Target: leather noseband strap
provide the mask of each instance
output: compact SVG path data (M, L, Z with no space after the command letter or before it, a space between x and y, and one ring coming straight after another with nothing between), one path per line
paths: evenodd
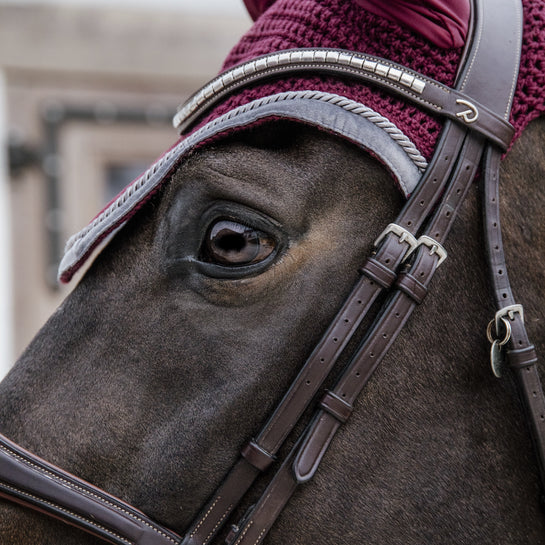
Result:
M180 537L159 525L138 510L88 483L43 460L0 435L0 496L53 516L116 545L171 545L180 543Z

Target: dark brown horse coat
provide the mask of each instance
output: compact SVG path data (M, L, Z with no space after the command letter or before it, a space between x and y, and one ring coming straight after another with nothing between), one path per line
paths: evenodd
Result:
M148 205L98 261L75 292L53 316L2 385L2 432L40 455L123 498L181 533L236 458L239 446L260 426L348 291L380 225L400 207L400 197L379 165L351 147L305 128L276 128L262 139L240 137L197 156L179 172L165 194ZM430 294L367 387L349 424L341 431L314 482L302 488L274 528L268 543L385 543L543 543L545 527L539 506L536 466L518 402L509 379L499 381L491 375L484 333L491 308L481 246L478 188L474 186L448 244L450 260L438 274ZM290 246L272 270L240 282L206 278L194 270L169 266L169 252L197 241L192 225L212 202L236 203L243 215L254 210L274 216ZM541 323L543 268L538 263L545 244L541 215L545 199L536 181L545 171L542 145L545 129L542 121L531 126L506 160L503 173L505 235L517 291L527 304L528 326L539 350L545 349ZM9 505L3 505L1 543L81 543L94 541L60 525Z
M0 388L0 431L26 448L135 505L165 525L182 534L238 456L238 449L259 429L351 289L377 235L400 209L404 201L381 163L345 141L297 123L272 122L220 139L194 153L114 238L70 296L39 333ZM314 480L300 488L266 540L267 544L392 543L541 544L545 539L545 520L540 509L537 466L511 377L497 381L490 372L485 329L494 311L489 291L481 230L479 184L474 184L448 241L449 258L437 274L426 302L417 310L364 391L349 422L341 429ZM542 118L531 123L505 159L502 169L502 212L510 275L519 299L524 302L528 329L539 353L545 351L545 331L542 326L545 228L541 220L545 199L540 183L545 173L545 125ZM210 226L224 219L270 234L276 242L272 259L252 264L245 273L227 277L207 257ZM96 540L66 526L7 503L0 504L0 544L97 544ZM265 482L260 481L238 514L254 501Z

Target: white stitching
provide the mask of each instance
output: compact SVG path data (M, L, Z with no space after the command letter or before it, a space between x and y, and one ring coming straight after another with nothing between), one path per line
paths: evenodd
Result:
M0 445L0 450L2 450L9 456L16 458L22 462L38 471L47 475L55 480L59 481L73 489L77 490L88 496L92 497L142 523L160 535L164 537L173 543L178 544L178 541L173 539L167 534L154 526L147 521L121 507L86 489L36 464L14 452L2 445Z
M120 535L107 529L107 528L90 519L86 518L59 505L28 493L15 487L2 483L1 482L0 487L6 489L11 490L29 499L35 500L41 504L48 505L54 508L55 510L63 512L83 522L87 523L96 528L128 545L134 545L134 542L127 540Z
M218 528L222 523L225 518L227 517L230 512L232 505L231 503L220 519L219 519L214 527L205 539L202 545L206 545L210 539L215 533Z
M478 37L476 43L474 41L473 50L473 57L470 64L465 77L459 89L462 91L464 90L472 71L482 39L483 27L484 22L483 21L482 7L479 3L473 2L473 6L478 6L479 12L477 15L478 25L478 31L475 33Z
M190 537L194 537L194 536L200 527L208 517L209 515L212 511L217 503L221 498L221 496L218 496L211 506L194 529L190 535Z
M263 529L259 535L254 543L254 545L257 545L261 540L266 531L266 529Z
M253 524L253 521L249 521L249 522L244 530L237 539L235 543L232 545L239 545L242 540L250 528Z
M509 100L505 111L504 118L507 121L509 121L510 110L514 97L516 91L516 87L518 79L518 73L519 67L515 66L512 80L511 91L509 96ZM522 28L521 20L522 14L520 6L518 6L517 11L517 58L520 58L521 54L521 50L522 42L521 38Z

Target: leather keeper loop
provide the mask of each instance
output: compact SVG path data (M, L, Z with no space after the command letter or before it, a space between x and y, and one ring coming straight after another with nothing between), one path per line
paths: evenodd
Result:
M381 263L373 258L369 258L362 268L361 267L360 272L384 288L390 288L393 284L396 278L396 274Z
M421 304L428 292L427 288L411 275L408 273L401 273L398 278L396 286L404 293L414 300L417 304Z
M241 455L246 459L246 461L259 470L264 471L275 461L275 457L263 449L256 443L251 441L245 445L241 451Z
M319 404L320 408L332 415L339 421L344 424L348 419L353 411L353 407L334 393L330 391L326 391Z
M538 360L534 345L530 345L529 347L522 349L514 350L510 350L507 352L509 360L509 366L514 369L522 369L536 364Z

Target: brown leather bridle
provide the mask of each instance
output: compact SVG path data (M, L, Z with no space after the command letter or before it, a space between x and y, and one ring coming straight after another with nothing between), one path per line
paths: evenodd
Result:
M487 251L497 311L489 329L492 363L497 371L505 355L516 376L533 439L543 488L545 484L545 400L539 378L535 349L527 337L521 305L516 304L507 275L501 236L498 187L501 154L508 148L514 132L508 122L520 61L522 10L519 0L473 0L471 33L453 89L387 60L352 52L332 50L293 50L262 57L235 68L242 77L215 78L208 87L218 91L197 93L177 117L182 130L225 95L266 78L307 71L346 76L379 86L447 119L432 160L421 181L394 223L389 224L376 240L374 253L363 264L358 282L285 395L258 435L242 449L241 456L183 538L159 525L128 504L42 460L0 435L0 495L68 522L116 545L209 545L258 476L272 465L280 448L325 381L339 357L380 294L389 289L388 300L332 389L323 394L314 418L272 478L264 494L227 536L227 545L258 545L267 533L298 485L311 479L339 427L350 417L354 402L416 306L424 301L432 276L447 255L443 245L481 162L483 167Z

